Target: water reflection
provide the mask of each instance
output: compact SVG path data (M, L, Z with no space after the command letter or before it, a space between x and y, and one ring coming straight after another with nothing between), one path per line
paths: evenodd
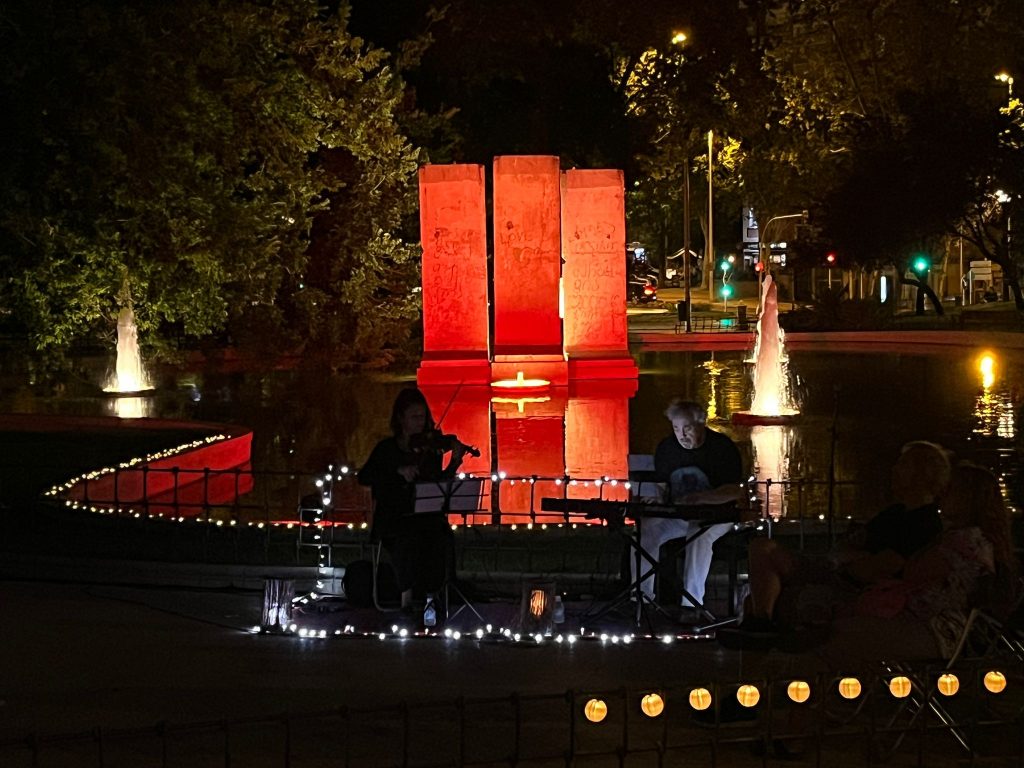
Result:
M1011 440L1016 437L1015 420L1015 405L1010 391L1002 384L996 384L996 359L992 354L986 353L979 360L978 367L981 378L982 391L976 396L974 414L977 420L977 425L974 430L975 434L994 436Z
M153 401L150 397L140 396L124 396L112 398L107 402L110 414L119 418L127 419L146 418L153 415Z
M1024 496L1016 456L1021 447L1016 424L1024 383L1024 351L993 350L989 384L979 362L982 349L913 349L868 354L799 348L788 350L791 375L800 382L801 415L794 425L761 429L732 425L729 417L749 403L750 385L741 352L679 351L645 352L637 357L641 372L635 393L555 387L541 397L493 398L490 388L462 388L442 426L482 450L479 472L504 471L510 476L624 476L628 453L652 453L658 441L670 432L663 410L676 395L709 404L712 427L730 435L739 445L748 469L759 477L795 481L769 507L789 515L817 516L828 507L824 487L829 475L832 427L836 435L834 460L838 513L864 516L880 509L888 492L889 469L904 441L931 438L1005 476L1009 499L1018 505ZM253 430L253 468L261 472L312 473L339 461L358 467L387 430L391 404L399 387L410 385L408 379L370 375L323 375L300 371L249 374L209 371L170 378L142 407L149 416L241 424ZM95 390L69 382L58 394L8 377L0 393L0 411L104 416L120 401L96 397ZM500 485L500 509L529 509L532 498L563 492L560 487L542 488L528 481ZM437 417L444 412L453 391L427 394ZM294 506L294 494L269 490L270 503Z
M777 425L758 425L751 428L750 435L753 454L753 472L761 490L761 498L765 512L776 519L786 516L786 490L785 481L790 480L789 462L792 427Z

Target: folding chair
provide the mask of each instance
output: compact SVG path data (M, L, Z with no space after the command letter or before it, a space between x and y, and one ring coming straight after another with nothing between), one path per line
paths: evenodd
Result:
M1005 620L1018 610L1024 597L1022 583L1018 581L1014 601L999 611L1001 619L979 607L972 608L966 618L953 651L938 665L943 672L954 672L961 667L977 667L983 662L988 666L998 667L1006 660L1019 668L1024 662L1024 643L1015 631L1005 625ZM931 680L923 680L908 664L882 663L886 676L902 675L909 678L914 688L888 721L885 730L891 731L902 714L907 713L910 719L896 734L893 745L878 756L887 760L899 748L907 734L924 712L930 712L969 755L975 755L969 727L956 717ZM975 710L970 716L975 719L978 714Z

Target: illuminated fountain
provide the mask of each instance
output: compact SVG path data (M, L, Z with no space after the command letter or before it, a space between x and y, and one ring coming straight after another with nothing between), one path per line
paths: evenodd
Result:
M751 435L755 466L755 479L766 486L764 498L768 514L776 518L783 515L785 501L782 482L788 477L788 459L790 451L791 431L786 425L799 413L792 402L789 383L788 360L785 350L784 331L779 327L777 289L770 274L766 275L762 291L761 311L758 321L753 363L753 395L751 409L733 413L732 422L752 426Z
M785 351L784 333L779 325L777 291L771 275L766 275L762 291L762 309L758 320L753 361L753 386L754 392L751 409L732 414L734 423L757 425L786 423L798 414L791 397L789 384L788 361Z
M103 390L117 397L113 404L113 410L117 416L124 418L139 418L148 415L149 402L145 394L153 392L153 386L144 367L138 345L137 328L133 312L130 306L125 306L120 310L117 323L117 353L115 369Z

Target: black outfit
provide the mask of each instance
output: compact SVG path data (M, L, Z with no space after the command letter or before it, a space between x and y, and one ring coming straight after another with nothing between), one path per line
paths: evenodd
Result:
M887 550L893 550L905 559L922 550L942 534L942 525L937 504L931 503L909 510L903 504L894 504L884 509L866 523L865 551L874 554Z
M741 456L738 448L729 437L722 433L705 428L705 439L700 447L693 449L683 448L676 437L672 435L664 439L658 444L655 454L655 470L659 480L665 482L670 480L672 472L680 468L693 466L702 470L708 479L710 488L714 489L729 484L738 484L743 481Z
M360 484L371 487L374 501L374 516L371 537L382 542L394 561L400 590L413 589L417 595L439 592L445 580L447 557L452 536L445 514L440 513L414 514L417 481L440 479L447 473L442 472L442 454L434 452L415 452L403 450L394 436L379 441L358 474ZM408 483L398 470L407 465L419 466L418 479Z

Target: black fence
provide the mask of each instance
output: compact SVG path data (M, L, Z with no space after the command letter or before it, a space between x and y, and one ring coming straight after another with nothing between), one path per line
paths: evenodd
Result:
M145 728L99 729L75 733L38 734L0 740L0 763L9 768L48 766L87 766L91 768L197 766L402 766L486 766L765 765L802 755L807 764L838 766L873 765L892 759L898 765L1021 765L1024 755L1020 667L1002 668L998 673L1007 685L995 693L987 687L994 674L991 663L956 670L957 689L950 694L949 670L928 667L856 676L820 676L810 679L752 679L668 687L534 694L330 708L307 712L184 723L161 723Z

